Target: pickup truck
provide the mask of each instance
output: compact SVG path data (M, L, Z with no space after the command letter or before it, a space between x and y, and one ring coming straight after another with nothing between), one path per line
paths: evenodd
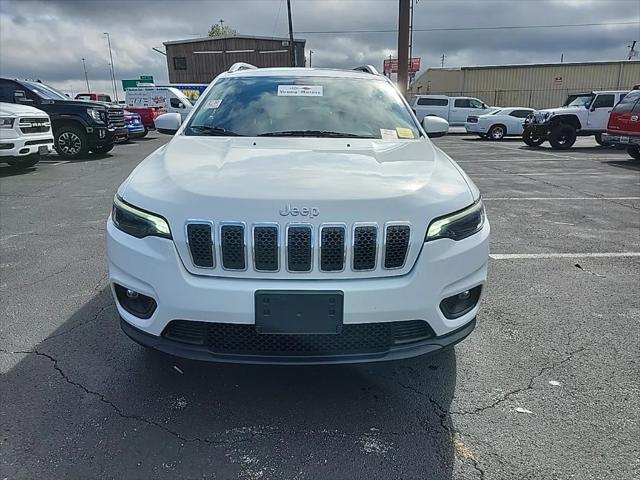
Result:
M578 93L569 95L563 106L555 108L536 111L525 120L523 138L524 143L532 147L537 147L548 140L552 148L562 150L571 149L578 136L594 136L597 143L601 145L606 145L603 135L606 131L610 113L615 105L624 98L628 91L591 91L593 92Z
M436 116L448 121L450 125L464 125L469 116L478 116L490 113L495 110L477 98L465 97L450 97L443 95L417 95L411 103L411 107L420 122L426 116Z
M108 106L103 103L77 100L72 99L56 89L38 81L0 78L0 101L9 103L24 104L38 108L49 115L53 129L54 147L59 155L67 159L77 159L86 157L89 152L98 153L105 153L111 150L117 142L124 140L129 136L124 121L124 112L122 108Z
M53 138L49 116L43 111L29 106L2 102L0 106L0 162L18 168L29 168L35 165L42 157L50 154L53 147Z
M630 156L636 160L640 160L640 85L638 85L615 106L609 118L607 129L607 133L603 134L603 140L613 145L625 147Z

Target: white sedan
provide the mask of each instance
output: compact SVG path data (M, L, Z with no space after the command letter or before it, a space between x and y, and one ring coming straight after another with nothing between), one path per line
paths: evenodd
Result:
M465 126L467 132L477 134L483 138L488 138L491 140L501 140L506 136L519 136L523 134L523 124L526 117L534 112L532 108L514 107L508 107L499 109L492 113L479 116L468 116Z

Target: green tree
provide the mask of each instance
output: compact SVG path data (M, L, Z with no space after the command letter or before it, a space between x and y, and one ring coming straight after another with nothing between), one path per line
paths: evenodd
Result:
M208 37L218 37L235 36L238 34L237 30L225 25L224 26L219 24L213 24L210 29L208 33Z

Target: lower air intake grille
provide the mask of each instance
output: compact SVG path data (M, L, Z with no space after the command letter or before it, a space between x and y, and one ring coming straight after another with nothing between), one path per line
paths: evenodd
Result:
M407 225L390 225L386 227L385 250L385 254L384 267L388 269L397 268L401 268L404 264L408 248L410 236L410 227Z
M214 261L212 243L211 226L208 224L187 224L187 231L188 243L193 263L198 267L211 268L214 266Z
M245 250L244 233L244 227L240 225L225 225L221 227L221 236L220 240L221 250L221 258L222 264L225 269L238 270L244 270L246 267Z
M436 336L426 321L419 320L384 323L344 324L340 334L293 335L282 334L274 335L256 333L254 325L198 322L179 320L174 320L168 324L163 333L163 337L179 342L206 346L212 353L231 354L286 355L330 355L387 352L393 345L425 340Z
M323 271L340 271L344 269L345 239L345 228L341 226L328 226L321 229L321 250L320 269Z
M311 227L305 226L293 226L288 228L287 233L287 262L289 271L298 272L305 272L311 270L312 258L312 245L311 247L312 234Z
M254 241L254 255L255 269L259 271L277 271L279 267L278 262L278 228L275 226L256 226L253 231Z
M370 270L374 269L376 265L377 243L377 227L373 226L359 226L354 229L353 252L353 270Z

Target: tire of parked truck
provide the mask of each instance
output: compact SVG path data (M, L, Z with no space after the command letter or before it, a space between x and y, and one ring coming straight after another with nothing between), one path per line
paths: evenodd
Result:
M140 134L138 138L141 138L146 137L147 133L148 135L149 130L146 126L144 129L144 131L141 135Z
M552 147L553 148L559 150L567 150L571 148L574 144L576 140L577 136L576 131L572 126L565 124L561 124L554 127L549 137L549 141Z
M595 141L601 146L612 146L612 144L603 141L602 134L600 133L596 134L595 135Z
M640 160L640 146L634 145L636 146L632 145L627 147L627 153L633 158L637 160Z
M12 167L17 168L24 169L32 167L39 162L41 158L37 155L30 155L22 159L6 161Z
M531 132L527 130L525 130L523 134L522 138L525 144L531 147L538 147L544 143L545 139L533 136Z
M58 155L67 159L77 159L86 157L89 150L87 136L83 129L72 125L59 127L54 133L54 147Z
M488 139L491 140L495 141L499 141L503 140L506 135L507 131L505 126L503 125L497 124L499 125L493 125L490 129L488 133Z
M101 146L97 146L92 148L92 152L96 154L102 154L110 152L110 151L114 148L115 144L109 144L111 145Z

